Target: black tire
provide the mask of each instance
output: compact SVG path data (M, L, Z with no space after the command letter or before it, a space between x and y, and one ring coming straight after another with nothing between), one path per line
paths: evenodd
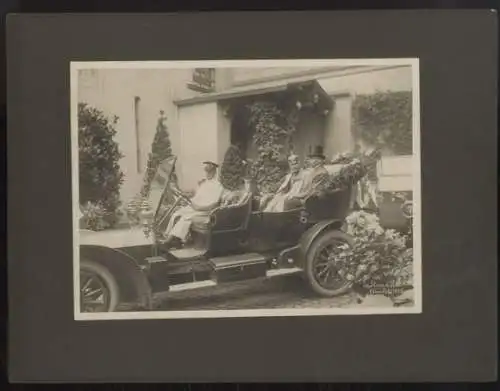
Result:
M120 301L120 292L118 284L115 278L108 268L98 263L88 260L82 260L80 263L80 312L111 312L115 311ZM89 296L84 292L88 292L89 287L94 288L88 293L97 292L99 290L103 293L97 297L102 299L103 303L95 309L91 309L90 305L94 305L92 298L95 296Z
M306 259L306 263L304 272L306 280L314 292L319 295L325 297L332 297L341 295L347 293L351 288L351 283L337 275L331 276L336 280L329 285L323 283L322 285L318 280L317 266L321 267L321 265L317 265L320 254L329 247L338 244L346 243L350 246L354 245L352 237L345 233L338 230L329 230L329 231L322 233L312 244L307 253ZM330 270L327 270L327 279L330 274ZM329 268L333 267L333 263L332 266L328 266ZM325 264L325 270L327 267Z

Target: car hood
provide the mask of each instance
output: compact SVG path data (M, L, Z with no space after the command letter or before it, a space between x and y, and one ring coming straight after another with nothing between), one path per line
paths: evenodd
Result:
M141 228L135 228L133 229L115 229L100 231L80 230L78 238L79 245L89 245L102 246L112 248L119 248L134 247L144 245L153 245L154 243L153 239L146 236Z

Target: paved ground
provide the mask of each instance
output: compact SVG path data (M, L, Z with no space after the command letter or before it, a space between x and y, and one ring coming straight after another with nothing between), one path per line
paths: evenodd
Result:
M174 310L178 311L189 310L216 310L249 309L294 308L337 308L346 307L350 308L372 306L392 307L392 302L386 296L378 295L369 297L360 305L352 294L334 298L319 298L310 292L305 283L298 275L289 275L268 279L248 281L181 292L174 292L158 295L156 299L159 310Z

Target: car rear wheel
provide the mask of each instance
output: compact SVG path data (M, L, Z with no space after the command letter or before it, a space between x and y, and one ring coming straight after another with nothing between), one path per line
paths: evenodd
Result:
M351 285L350 281L346 280L339 272L339 265L336 264L336 255L342 251L342 247L346 245L353 246L353 240L349 235L337 230L333 230L324 233L313 242L307 254L305 272L305 276L310 286L315 293L321 296L328 297L338 296L345 293L350 290Z
M87 260L82 260L80 266L80 308L81 312L111 312L115 310L119 302L119 289L117 281L110 271L103 265Z

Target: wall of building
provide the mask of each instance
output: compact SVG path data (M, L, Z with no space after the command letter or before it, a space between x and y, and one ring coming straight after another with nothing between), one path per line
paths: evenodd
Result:
M408 65L403 67L373 67L362 72L345 74L339 73L339 75L332 74L318 77L318 81L328 94L333 94L346 91L355 94L371 94L377 91L408 91L412 90L412 70Z
M346 91L359 94L366 93L372 93L378 90L390 90L399 91L412 89L412 73L410 66L365 66L363 67L292 67L256 68L228 68L227 72L231 73L232 86L251 85L257 88L269 87L286 82L293 82L317 79L327 92L333 94Z
M101 110L110 117L115 115L119 117L116 127L117 132L116 139L124 156L120 162L121 168L125 176L121 191L121 198L125 203L140 190L159 116L160 110L163 110L167 118L166 122L174 153L179 152L181 139L177 116L177 108L173 101L180 98L198 95L199 93L190 90L186 87L191 78L191 71L187 69L159 69L155 70L139 69L93 69L80 71L78 85L78 101L87 103ZM137 108L135 103L136 97L141 98ZM138 125L136 128L136 108L139 118Z
M336 154L348 151L352 151L354 147L354 141L351 130L352 120L351 110L353 97L349 94L344 94L335 96L335 106L327 118L324 136L324 146L326 158L333 158Z
M194 189L198 181L202 179L204 175L202 161L208 161L221 162L230 140L230 129L228 121L217 102L206 103L187 106L179 108L178 113L178 121L180 132L180 148L177 152L178 157L177 170L179 174L179 185L186 190L190 189Z
M255 84L269 81L273 82L277 80L281 80L286 78L300 76L313 75L326 72L337 72L347 68L344 66L293 66L286 67L250 67L230 68L231 77L230 78L232 86L254 85Z
M102 110L111 117L115 115L119 117L116 139L124 156L120 164L126 177L121 192L121 198L125 203L139 191L155 131L160 110L165 111L173 152L178 156L180 183L186 188L192 187L202 174L200 160L209 159L221 161L230 140L230 124L221 105L216 102L183 107L176 107L175 100L196 96L201 94L186 88L192 76L191 69L93 69L80 72L78 86L78 102L85 102ZM382 90L402 91L412 89L411 67L404 67L324 68L300 67L276 68L230 68L218 69L216 73L216 87L218 91L244 85L257 88L274 86L289 82L317 79L326 92L336 100L335 108L322 125L316 123L302 124L296 136L297 143L307 149L310 143L316 144L320 140L307 140L307 129L313 127L315 136L322 135L327 156L353 148L351 125L351 102L355 94L367 94ZM138 109L139 122L136 128L136 109ZM135 105L136 96L140 98L139 107Z

